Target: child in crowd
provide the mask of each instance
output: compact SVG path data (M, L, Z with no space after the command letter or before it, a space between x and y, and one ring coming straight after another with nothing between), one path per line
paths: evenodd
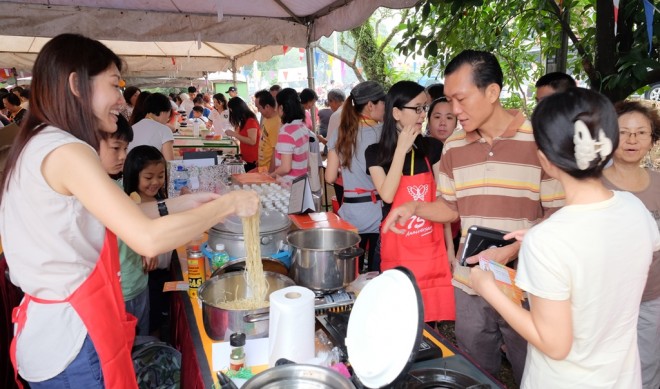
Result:
M619 142L617 114L608 99L596 92L579 88L572 88L565 92L548 96L539 103L532 117L533 131L541 164L547 174L561 182L566 194L566 205L529 231L516 231L504 237L522 239L515 283L530 295L530 311L526 310L506 297L498 288L492 273L475 266L470 277L472 287L529 343L522 383L522 388L641 388L641 372L636 327L640 302L648 274L653 252L660 249L660 236L656 222L640 200L630 193L608 190L601 181L602 172Z
M194 106L192 109L191 113L191 117L190 121L192 122L199 121L203 122L205 125L208 121L208 118L204 116L204 110L205 108L201 106Z
M155 259L149 261L134 251L122 240L118 239L121 274L121 286L127 313L131 314L137 318L136 335L145 336L149 334L149 304L148 271L153 270L157 262ZM133 140L133 131L127 120L122 115L118 115L117 131L113 133L104 133L105 137L100 140L99 154L102 165L111 178L115 179L118 185L122 186L122 173L127 154L128 144Z
M124 191L132 197L137 197L131 193L138 193L141 203L155 202L166 199L165 183L166 179L166 162L159 150L152 146L140 145L130 151L124 164L123 175ZM149 312L149 332L157 335L160 327L167 318L168 314L167 302L162 291L164 283L170 279L169 270L171 259L171 252L167 252L154 257L144 259L144 268L151 271L148 278L148 298L150 306Z

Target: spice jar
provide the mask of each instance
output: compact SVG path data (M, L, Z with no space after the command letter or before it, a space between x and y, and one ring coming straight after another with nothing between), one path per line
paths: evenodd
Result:
M230 355L230 369L236 371L237 371L244 367L245 363L245 353L244 348L246 341L246 334L238 332L234 333L230 336L230 344L231 348Z

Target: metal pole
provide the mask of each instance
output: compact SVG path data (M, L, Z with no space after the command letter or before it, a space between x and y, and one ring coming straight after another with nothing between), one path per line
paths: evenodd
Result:
M313 90L315 90L314 73L314 63L313 59L314 55L314 49L308 40L306 48L307 75L308 79L308 87ZM318 134L316 123L316 107L317 106L313 105L310 111L312 121L313 131Z

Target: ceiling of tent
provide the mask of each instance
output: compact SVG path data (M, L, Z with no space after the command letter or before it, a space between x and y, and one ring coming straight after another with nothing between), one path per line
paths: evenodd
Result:
M151 76L198 76L204 71L215 71L229 69L233 60L238 67L256 60L262 61L282 52L282 46L302 47L336 31L344 31L358 26L379 7L402 8L414 6L419 0L143 0L46 0L0 0L0 30L7 36L0 36L0 67L30 66L41 46L50 38L62 33L78 33L101 40L126 60L129 72L134 75Z

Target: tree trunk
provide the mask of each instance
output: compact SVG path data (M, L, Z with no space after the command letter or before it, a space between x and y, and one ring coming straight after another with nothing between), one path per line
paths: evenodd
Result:
M385 61L384 53L380 50L375 38L376 36L369 19L363 25L351 30L350 32L356 42L356 49L358 53L358 57L362 65L364 73L367 79L378 82L382 85L386 84Z

